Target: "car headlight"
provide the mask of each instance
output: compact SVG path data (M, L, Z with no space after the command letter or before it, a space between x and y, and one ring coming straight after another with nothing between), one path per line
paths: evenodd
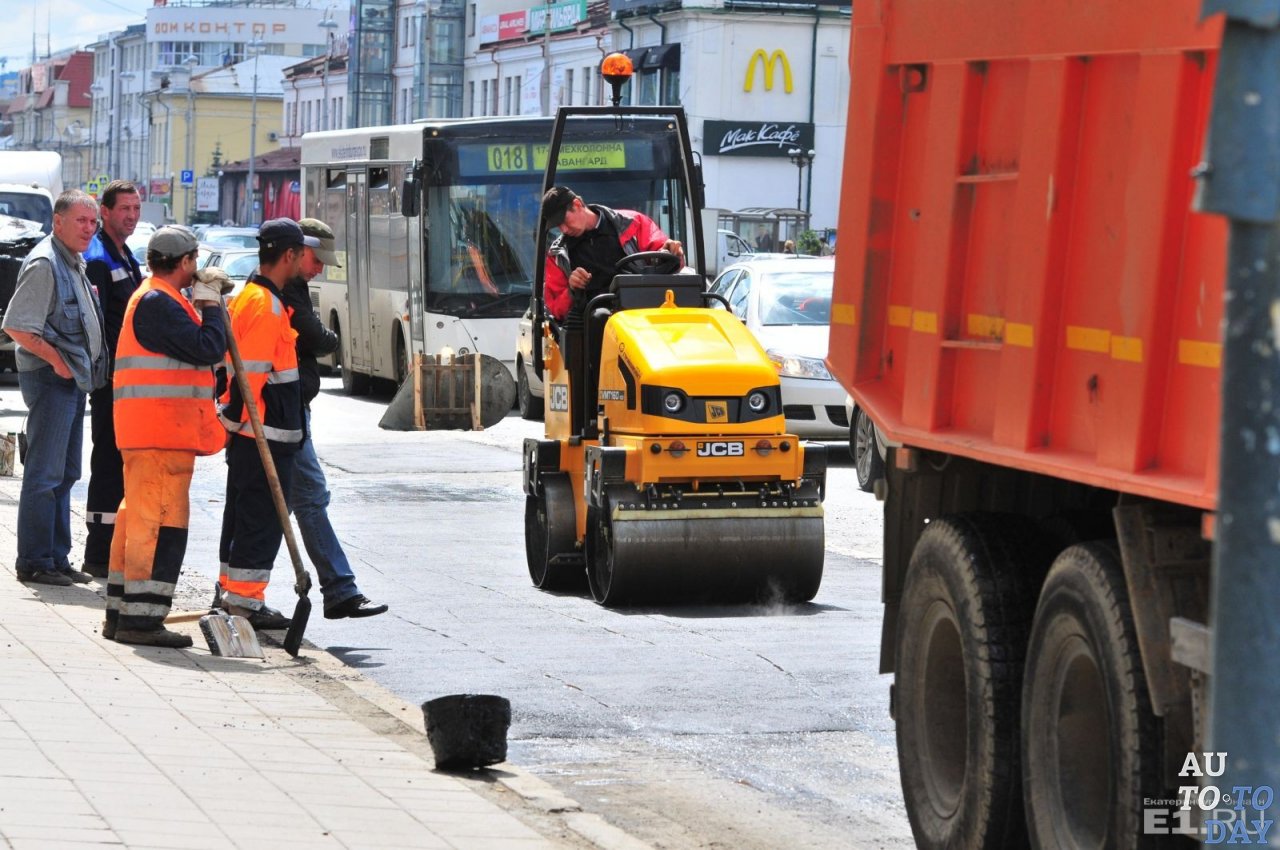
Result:
M824 363L821 359L785 354L772 350L768 350L767 355L777 368L780 375L790 377L820 380L832 380L831 376Z

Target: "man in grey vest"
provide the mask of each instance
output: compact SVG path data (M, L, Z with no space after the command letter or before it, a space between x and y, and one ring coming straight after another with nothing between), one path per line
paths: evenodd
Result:
M16 571L20 581L56 585L89 582L92 577L71 567L70 489L80 476L86 394L106 383L108 353L103 332L104 321L98 298L85 273L83 254L98 229L98 206L92 197L77 189L61 193L54 206L53 233L31 250L20 271L13 296L3 321L3 330L15 341L20 390L28 410L27 425L28 447L18 511Z

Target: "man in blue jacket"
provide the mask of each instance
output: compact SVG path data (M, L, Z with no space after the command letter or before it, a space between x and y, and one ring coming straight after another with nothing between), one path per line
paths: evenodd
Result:
M141 268L126 245L140 218L141 202L137 188L130 181L116 180L108 184L101 197L101 226L84 254L87 275L97 292L104 316L104 333L110 357L114 359L126 307L132 294L142 282ZM85 514L87 529L83 570L92 576L106 578L117 508L124 494L123 458L116 444L113 410L113 385L110 377L106 384L90 394L92 448Z
M61 193L54 205L53 233L35 246L23 263L2 328L15 341L20 390L28 410L27 424L28 446L18 511L16 572L20 581L62 586L90 581L92 577L71 567L70 490L80 476L86 394L106 384L108 359L102 311L86 273L82 256L97 230L98 202L77 189Z

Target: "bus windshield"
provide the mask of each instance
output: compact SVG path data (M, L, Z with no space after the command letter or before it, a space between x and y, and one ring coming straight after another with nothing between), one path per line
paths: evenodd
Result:
M427 141L428 159L438 165L425 179L425 208L427 225L426 310L461 316L520 316L532 293L541 184L547 160L549 123L518 128L528 137L522 138L508 125L503 132L486 137L456 135ZM571 186L586 202L642 212L654 219L672 239L686 239L685 203L673 174L679 155L675 131L666 121L634 120L620 130L613 119L577 121L562 147L559 165L560 180Z

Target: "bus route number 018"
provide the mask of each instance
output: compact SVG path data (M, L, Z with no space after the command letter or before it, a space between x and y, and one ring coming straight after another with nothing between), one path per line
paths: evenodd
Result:
M488 145L488 160L490 172L524 172L530 170L531 162L528 146L520 144L511 144L507 145Z

